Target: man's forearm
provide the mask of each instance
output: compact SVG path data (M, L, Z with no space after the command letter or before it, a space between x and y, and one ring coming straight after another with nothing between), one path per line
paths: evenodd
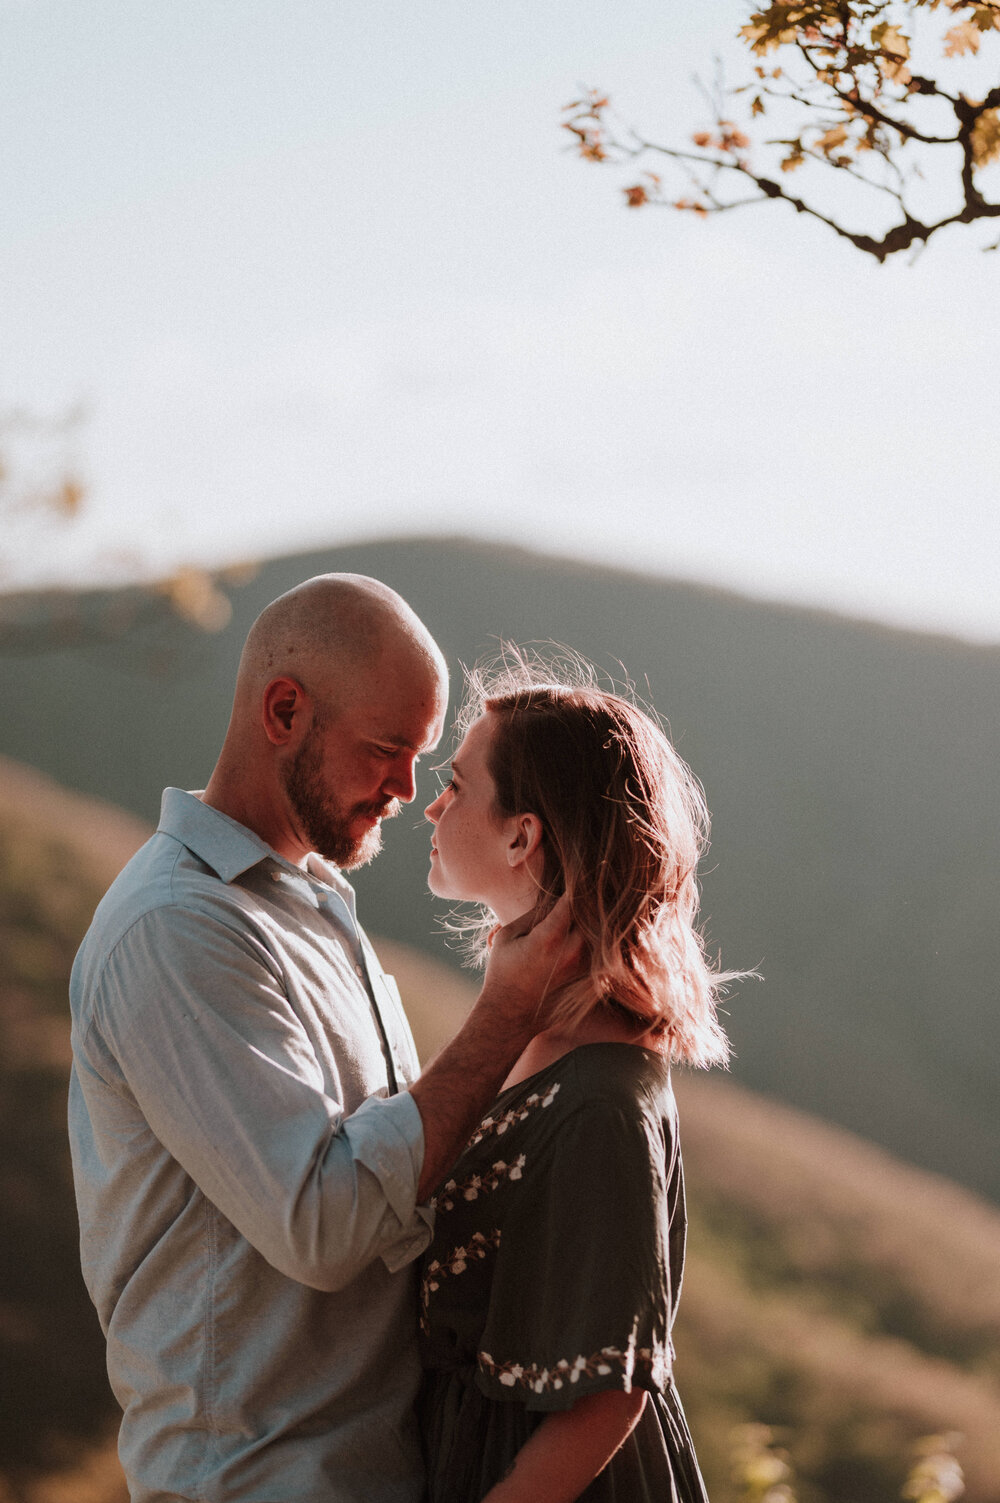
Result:
M418 1191L418 1202L425 1201L450 1170L509 1071L536 1031L534 1024L516 1016L505 1015L501 998L492 993L487 985L459 1033L434 1060L410 1089L422 1117L425 1143L424 1157Z
M437 1057L411 1089L424 1126L425 1152L417 1199L424 1200L448 1172L468 1140L478 1120L531 1038L546 1026L545 1003L582 968L581 942L569 930L569 906L563 897L537 925L530 912L495 932L483 987L472 1013L454 1040Z

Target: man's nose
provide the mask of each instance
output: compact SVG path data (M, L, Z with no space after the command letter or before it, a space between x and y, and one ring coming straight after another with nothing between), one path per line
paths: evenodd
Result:
M414 759L401 759L394 764L389 775L383 786L386 791L391 791L393 796L406 803L412 802L415 796L416 788Z

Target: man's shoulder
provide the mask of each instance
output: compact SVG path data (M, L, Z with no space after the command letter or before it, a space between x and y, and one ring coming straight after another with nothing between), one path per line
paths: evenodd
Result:
M158 830L123 868L98 905L77 958L99 968L129 932L153 916L169 924L172 913L180 920L187 913L217 911L221 916L230 912L234 918L246 907L246 894L223 881L210 867L174 836Z

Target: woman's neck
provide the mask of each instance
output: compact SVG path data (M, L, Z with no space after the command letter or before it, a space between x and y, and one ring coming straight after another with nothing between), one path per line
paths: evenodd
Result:
M571 1027L552 1027L535 1036L522 1053L504 1082L503 1090L513 1086L552 1064L582 1044L613 1042L627 1043L657 1051L662 1047L662 1040L649 1033L638 1033L636 1024L624 1014L599 1004Z

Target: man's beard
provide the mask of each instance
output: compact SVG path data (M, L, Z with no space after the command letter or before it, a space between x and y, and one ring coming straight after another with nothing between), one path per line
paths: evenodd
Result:
M350 832L351 823L360 816L393 817L400 808L397 800L358 804L346 810L337 806L324 783L322 754L315 730L306 740L284 775L284 786L294 815L314 851L343 869L354 869L369 863L382 848L381 825L376 823L359 838Z

